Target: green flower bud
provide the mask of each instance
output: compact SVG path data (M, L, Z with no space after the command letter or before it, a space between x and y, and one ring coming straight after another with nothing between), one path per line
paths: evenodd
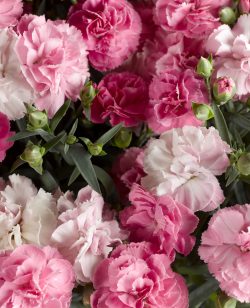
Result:
M29 144L25 149L22 155L21 154L21 159L29 163L30 164L34 165L38 165L41 163L43 155L44 155L45 151L45 149L44 148L33 144Z
M197 119L201 120L202 121L206 121L213 118L214 116L213 110L212 109L209 105L203 104L193 103L192 106L193 111Z
M88 144L88 149L90 154L94 156L96 156L103 155L104 151L103 150L103 145L101 144L96 144L90 143L92 144Z
M220 103L225 103L232 99L236 92L236 87L235 83L232 78L225 77L221 77L217 79L216 79L213 85L213 94L215 99L217 103L222 104Z
M132 132L125 128L122 128L116 135L114 138L114 145L122 149L127 148L130 144L132 140Z
M48 125L48 118L45 112L39 111L34 111L29 114L29 122L32 127L36 129L42 128Z
M92 102L97 94L97 90L96 89L91 81L89 81L84 87L84 89L82 90L80 95L82 103L84 108L90 108Z
M244 176L249 176L250 174L250 153L243 153L238 160L237 164L237 168L240 174Z
M237 18L235 13L233 9L230 7L223 7L225 8L221 9L220 14L220 21L225 24L229 25L233 25L236 21Z
M75 144L78 140L78 138L76 136L72 135L68 135L66 142L66 144L70 145Z
M213 66L210 60L207 59L203 57L201 57L198 63L197 68L197 73L201 76L205 78L209 78L211 76L213 68Z

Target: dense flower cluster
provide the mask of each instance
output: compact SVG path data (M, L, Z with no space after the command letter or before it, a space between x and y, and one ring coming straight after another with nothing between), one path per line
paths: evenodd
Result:
M189 301L203 307L228 306L219 290L202 298L202 289L214 281L207 271L201 271L205 266L218 281L222 291L239 301L250 303L249 271L250 249L250 207L249 203L250 163L250 67L250 0L107 0L41 1L0 0L0 308L67 308L85 304L94 308L189 308ZM199 287L199 302L193 297Z

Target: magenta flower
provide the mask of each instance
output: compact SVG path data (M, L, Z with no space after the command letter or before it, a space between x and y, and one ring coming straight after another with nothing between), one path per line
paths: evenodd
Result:
M13 142L11 142L8 140L13 134L14 133L10 131L10 123L8 119L4 114L0 112L0 162L1 162L5 159L6 153L6 152L13 144Z

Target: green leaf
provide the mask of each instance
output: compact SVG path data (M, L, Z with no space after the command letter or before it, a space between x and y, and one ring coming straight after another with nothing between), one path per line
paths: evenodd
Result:
M191 292L189 296L189 302L190 308L194 308L198 305L204 302L208 299L211 294L219 288L218 282L213 278L210 278L210 279L200 286Z
M66 138L66 133L67 132L63 131L62 132L53 138L44 145L43 146L45 149L45 154L58 144L59 142Z
M212 106L214 113L214 115L215 125L218 130L221 137L221 138L231 146L231 141L229 131L224 117L223 114L218 106L214 102Z
M22 160L19 158L18 158L13 164L11 168L10 173L13 173L17 168L26 163L26 162Z
M69 133L69 135L74 135L76 131L78 124L78 119L76 119Z
M227 178L226 187L227 187L231 184L238 178L239 174L238 170L233 166L230 166L227 171L226 174L226 180Z
M79 144L74 144L76 145L71 146L69 150L69 153L75 165L81 174L82 176L86 181L93 189L99 193L101 193L100 187L97 178L96 174L91 161L91 155L85 150L83 146Z
M46 0L42 0L42 1L37 10L37 11L36 15L40 16L44 14L46 10Z
M248 130L249 132L250 130L250 119L246 116L244 116L240 114L234 114L231 118L231 119L235 125L236 125L240 127Z
M41 129L38 130L30 132L32 131L25 131L16 133L15 135L9 138L9 141L15 141L27 138L38 135L43 136L43 135L47 135L49 134L45 131Z
M103 135L94 143L99 144L105 145L107 143L119 132L123 125L121 124L123 123L121 123L117 125L112 128Z
M50 123L50 127L53 132L54 132L62 119L65 115L71 103L71 101L69 100L67 100L62 107L58 110L53 118Z
M109 196L113 195L116 193L115 186L114 182L110 175L104 170L98 166L94 165L93 166L96 173L97 177L104 187L106 192L106 195Z
M81 174L77 167L75 168L74 169L70 177L68 184L68 186L72 185L75 181L80 175Z
M46 190L46 191L51 192L55 191L58 187L58 183L57 182L50 172L46 170L45 170L41 177L41 180Z

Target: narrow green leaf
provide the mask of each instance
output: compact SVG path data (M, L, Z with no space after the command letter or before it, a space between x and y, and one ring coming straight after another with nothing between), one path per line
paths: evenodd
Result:
M71 146L69 150L69 153L71 157L82 176L86 181L93 189L99 193L101 193L100 187L97 178L96 174L91 161L91 155L85 150L83 146L79 144L74 144L76 145Z
M9 138L9 141L15 141L27 138L38 135L42 136L44 135L48 135L48 133L40 129L38 130L30 132L32 131L25 131L16 133L16 134Z
M250 131L250 119L246 116L244 116L240 114L234 114L231 118L234 124L237 125L237 126L247 130Z
M58 144L59 142L66 138L66 133L67 132L63 131L62 132L53 138L44 145L43 146L45 149L45 154Z
M46 191L51 192L55 191L58 188L58 184L56 180L49 171L45 170L41 177L41 180L46 190Z
M227 170L226 175L226 180L227 178L226 187L227 187L231 184L238 178L239 174L239 173L235 167L232 166Z
M221 138L231 146L231 141L229 131L224 117L223 114L218 106L217 106L214 102L212 106L214 113L214 115L215 125L218 130L221 137Z
M68 184L68 186L72 185L75 181L80 175L81 174L77 167L73 170L73 171L70 177Z
M213 278L210 278L210 279L200 286L191 292L189 296L189 302L190 308L193 308L200 304L204 302L208 299L211 294L219 288L218 282Z
M78 124L78 119L76 119L69 133L69 135L74 135L76 131Z
M10 173L13 173L17 168L26 163L26 162L22 160L19 158L18 158L13 164L11 168Z
M96 144L100 144L104 145L110 141L120 130L122 127L123 126L121 122L120 124L117 125L112 128L108 131L95 142Z
M53 118L50 123L50 127L53 132L54 132L57 127L62 119L65 115L71 103L70 99L69 101L68 99L64 104L57 112Z
M106 195L109 196L110 196L116 193L115 186L114 182L110 175L104 170L98 166L94 165L93 166L96 173L97 177L104 187L106 192Z

